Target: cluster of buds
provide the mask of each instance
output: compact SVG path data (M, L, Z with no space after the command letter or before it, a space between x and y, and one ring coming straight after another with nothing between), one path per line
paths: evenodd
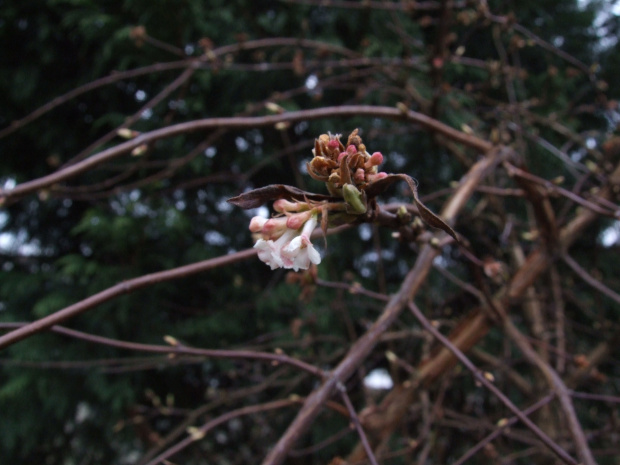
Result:
M284 198L278 198L273 205L279 216L268 219L260 217L251 218L250 230L258 237L254 247L258 250L259 259L269 265L271 269L282 268L298 270L302 269L307 270L311 264L319 264L322 258L310 241L310 235L318 224L318 214L322 215L322 228L327 229L327 211L346 212L350 222L351 214L355 216L366 213L368 206L365 190L367 186L375 181L389 177L386 173L378 171L378 167L383 161L383 156L379 151L369 155L356 128L349 136L345 147L340 140L340 135L322 134L315 142L313 153L314 157L307 165L309 176L325 183L333 198L311 203L304 194L304 201L300 200L291 201ZM232 200L244 203L241 196ZM249 193L244 197L255 195L260 189L253 194ZM343 199L334 201L333 196ZM318 197L312 193L308 197ZM264 189L260 195L266 194Z
M325 233L329 225L350 224L373 221L380 209L375 199L395 182L405 181L410 189L421 220L431 227L443 230L458 242L459 238L454 230L442 219L425 206L418 197L417 182L407 174L390 174L379 172L378 167L383 161L383 156L380 152L368 153L356 128L349 136L345 147L340 140L340 135L323 134L315 142L312 159L306 166L311 177L326 184L331 196L306 192L296 188L279 184L262 187L239 195L227 200L233 204L246 209L255 208L271 200L275 200L273 207L279 215L270 219L255 217L251 219L250 230L258 237L255 245L260 259L272 268L302 269L307 270L311 264L319 264L322 258L310 241L311 234L318 225L318 216L321 215L321 228ZM398 214L393 225L404 226L410 216Z
M367 151L356 128L349 136L345 147L340 140L341 135L322 134L315 142L315 146L313 150L314 158L307 165L309 175L314 179L325 182L331 195L347 198L343 190L346 185L351 185L358 191L362 191L369 183L387 177L386 172L378 172L378 166L383 163L383 155L379 152L374 152L371 156Z
M280 268L292 269L296 271L309 269L311 263L318 264L322 261L320 255L309 239L318 223L318 208L312 208L308 203L297 201L293 202L283 199L274 201L274 209L284 216L267 219L259 216L253 217L250 223L250 231L259 236L254 246L258 251L258 258L273 269Z

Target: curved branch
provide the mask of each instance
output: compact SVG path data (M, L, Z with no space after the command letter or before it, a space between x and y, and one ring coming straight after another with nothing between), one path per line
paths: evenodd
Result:
M237 129L273 126L278 123L348 116L367 116L380 117L388 119L402 119L422 126L431 131L439 133L444 136L468 146L481 152L486 152L493 148L492 144L477 137L462 132L426 115L403 108L383 107L363 105L329 107L258 117L233 117L213 118L191 121L170 126L142 134L133 139L98 153L80 162L43 177L20 184L9 190L5 189L0 190L0 202L26 195L76 176L96 166L128 153L139 146L185 133L215 129L224 127Z
M7 136L59 106L87 92L119 81L153 73L189 67L200 68L202 64L211 61L218 57L231 53L265 47L292 46L321 49L351 57L357 57L358 54L346 48L324 42L305 39L287 38L267 38L223 46L210 51L207 55L164 63L160 63L122 72L113 71L110 75L80 86L50 101L19 120L14 121L7 127L0 131L0 139Z
M164 271L149 274L122 282L61 310L0 336L0 350L37 333L48 329L109 300L120 295L130 293L147 286L157 283L178 279L215 268L219 266L227 265L250 258L256 254L256 249L247 249L235 253Z
M167 346L138 343L118 340L74 330L64 327L55 325L48 329L56 333L93 343L121 349L171 355L187 355L214 358L263 360L271 363L289 365L300 369L319 377L323 377L323 372L314 366L283 354L263 352L251 350L228 350L195 348L176 343ZM29 323L0 323L0 328L25 328Z
M390 299L381 315L365 334L360 337L352 346L344 358L330 374L322 386L309 395L298 415L265 459L262 465L280 465L284 460L296 441L311 425L325 403L336 390L339 384L347 380L370 353L382 335L398 317L409 300L413 298L425 281L434 259L441 251L431 245L427 245L422 248L414 265L405 278L398 292L394 295ZM482 178L501 160L500 151L490 151L487 156L472 166L454 195L447 203L443 211L443 217L449 222L453 221Z
M440 333L428 320L416 305L411 300L408 305L411 311L423 327L433 335L437 339L467 368L471 371L476 380L486 387L490 391L523 423L548 447L561 459L566 463L573 465L577 465L579 463L569 455L556 443L534 423L526 415L526 414L516 407L505 394L484 376L476 366L467 357L464 353L449 340L449 338Z

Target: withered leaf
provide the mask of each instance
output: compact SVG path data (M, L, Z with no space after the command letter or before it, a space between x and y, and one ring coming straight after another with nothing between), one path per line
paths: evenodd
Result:
M373 198L382 193L396 181L403 180L407 183L413 194L414 200L421 218L426 224L434 228L441 229L459 242L456 232L443 220L421 202L418 195L416 182L410 176L403 174L389 174L387 177L373 182L366 186L365 193L369 199Z
M321 201L329 201L333 202L343 200L334 197L307 192L291 186L279 184L275 184L252 190L227 200L227 202L244 209L249 209L256 208L267 202L280 199L294 200L303 201L308 200L320 202Z
M387 190L393 184L401 180L400 175L393 174L389 174L387 177L374 181L368 184L364 187L364 191L369 199L373 199Z

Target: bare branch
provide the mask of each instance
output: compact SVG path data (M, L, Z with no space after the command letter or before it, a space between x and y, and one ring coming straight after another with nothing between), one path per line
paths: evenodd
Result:
M181 278L222 266L242 261L255 255L257 250L249 249L243 251L164 271L149 274L120 283L61 310L19 328L4 335L0 336L0 350L39 332L44 331L71 318L97 306L117 296L133 292L144 287L158 283Z
M503 404L514 413L517 418L522 422L548 447L562 460L566 463L573 465L577 465L579 463L569 455L534 423L519 409L492 383L487 379L465 355L462 351L455 346L450 340L439 332L426 318L416 305L411 301L408 305L410 310L426 330L428 331L456 356L460 362L468 368L476 379L502 401Z
M47 176L20 184L9 190L0 189L0 201L12 200L74 177L100 164L131 152L135 148L145 144L149 144L158 140L192 132L223 128L235 129L255 127L273 126L278 123L328 118L339 116L371 116L394 119L404 119L410 122L422 125L429 130L438 132L445 136L482 152L486 152L492 148L491 144L476 137L457 130L425 115L413 111L386 107L362 106L341 106L299 111L260 117L246 117L214 118L193 121L170 126L157 130L142 134L133 139L98 153L82 161Z

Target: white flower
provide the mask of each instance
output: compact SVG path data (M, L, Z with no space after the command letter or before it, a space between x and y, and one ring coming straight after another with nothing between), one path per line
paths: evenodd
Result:
M310 241L306 236L296 236L282 251L282 256L292 261L292 265L286 268L293 268L296 272L300 269L308 270L310 263L319 264L321 261L321 256Z
M317 225L317 219L316 215L312 215L300 230L288 229L276 240L271 240L259 239L254 246L258 251L258 255L259 259L271 267L272 271L277 268L293 269L297 271L300 269L309 269L310 263L319 264L321 261L321 257L310 241L309 236Z
M259 239L254 246L255 249L258 249L258 256L260 260L269 265L270 265L272 270L277 268L282 265L277 260L273 258L272 253L272 249L271 244L274 244L272 240L267 241L263 239Z
M291 266L286 268L293 268L296 272L300 269L308 269L311 263L318 264L322 261L320 255L311 242L309 238L310 235L317 225L317 218L314 214L304 225L300 235L291 240L282 250L282 256L292 261Z

